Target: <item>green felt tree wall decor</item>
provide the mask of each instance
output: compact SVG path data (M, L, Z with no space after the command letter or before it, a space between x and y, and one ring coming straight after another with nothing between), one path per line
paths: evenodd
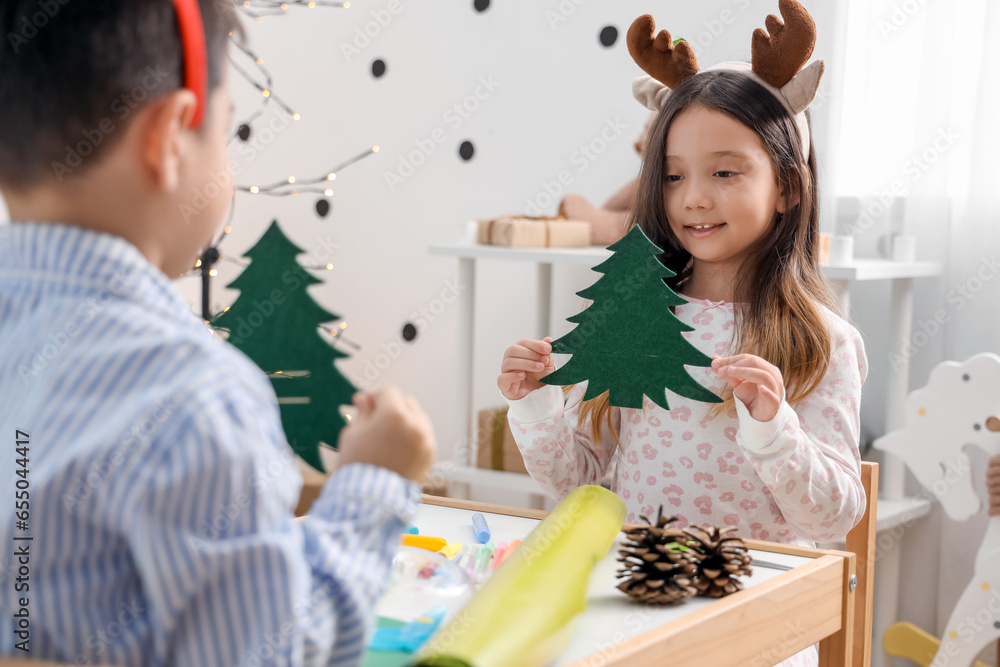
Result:
M305 252L288 240L274 220L259 242L244 254L252 262L228 287L240 290L240 295L231 306L212 320L211 325L229 332L228 341L243 352L269 376L277 396L285 434L293 450L315 469L325 472L320 456L320 442L336 448L339 434L347 422L339 409L341 405L350 405L356 389L336 368L334 360L349 356L333 347L321 334L320 324L342 319L318 305L307 292L308 285L323 284L297 262L296 256Z
M579 325L552 343L553 353L573 355L565 365L540 380L545 384L566 385L589 381L584 400L595 398L608 391L610 405L627 408L643 408L643 394L663 408L669 410L665 389L690 399L719 404L721 399L691 378L684 366L709 367L712 360L689 343L680 333L695 330L679 320L669 308L688 302L669 288L663 279L677 275L661 263L656 256L663 253L636 224L626 236L608 248L614 253L592 270L604 275L578 295L593 302L589 307L567 320Z

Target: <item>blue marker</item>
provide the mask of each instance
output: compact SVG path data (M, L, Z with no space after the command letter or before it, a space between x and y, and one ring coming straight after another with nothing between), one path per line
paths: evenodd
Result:
M491 537L491 533L489 528L483 515L477 512L472 515L472 525L478 541L482 544L487 543Z
M405 533L408 534L419 535L419 530L416 526L411 524L406 530Z

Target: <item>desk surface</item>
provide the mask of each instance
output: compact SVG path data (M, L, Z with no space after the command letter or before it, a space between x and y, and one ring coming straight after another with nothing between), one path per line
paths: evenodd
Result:
M853 590L849 583L855 572L855 554L747 540L753 557L792 567L789 571L757 566L752 577L744 579L746 589L719 600L692 598L677 606L661 607L636 604L614 588L615 548L594 568L587 596L587 608L576 620L568 647L550 666L593 667L622 667L649 664L668 664L674 667L702 667L706 665L773 665L819 641L821 665L852 666ZM415 521L423 534L474 544L470 515L476 511L483 512L497 542L524 538L539 522L546 512L429 496L425 496ZM383 660L370 653L365 665L406 665L406 655Z
M563 666L602 653L627 640L711 605L715 600L696 597L674 606L654 606L638 604L615 588L616 554L625 535L620 534L615 544L604 559L594 568L587 596L587 608L577 620L569 647L552 666ZM414 522L422 534L446 538L449 542L458 541L466 545L477 544L471 524L472 510L423 504ZM539 523L538 519L504 515L484 512L494 544L522 539ZM812 562L814 558L755 550L751 550L752 557L792 568ZM784 570L757 566L753 568L753 576L743 579L746 588L752 588L783 574Z

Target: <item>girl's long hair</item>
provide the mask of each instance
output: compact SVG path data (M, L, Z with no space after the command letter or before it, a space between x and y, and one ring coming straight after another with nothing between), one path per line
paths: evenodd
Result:
M688 77L672 92L650 131L638 185L637 198L627 226L639 225L651 240L666 252L659 259L677 275L665 282L677 293L691 276L694 262L670 228L664 202L666 140L672 122L681 111L699 106L728 115L756 133L768 153L779 185L790 203L798 198L747 253L734 286L734 350L759 356L781 370L788 403L799 402L818 387L827 370L831 353L830 335L820 305L841 316L839 303L826 283L819 266L819 213L815 151L804 157L794 122L783 106L768 90L743 73L712 69ZM600 443L603 424L621 446L606 393L580 405L579 424L590 418L594 444ZM732 388L726 385L721 402L708 412L711 419L734 408Z

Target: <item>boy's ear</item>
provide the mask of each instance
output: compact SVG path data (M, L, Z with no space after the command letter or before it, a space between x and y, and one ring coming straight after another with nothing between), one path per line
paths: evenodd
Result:
M166 191L171 191L177 188L180 179L179 170L184 151L190 146L186 138L197 109L198 102L194 93L186 89L180 89L149 104L142 112L144 117L140 122L141 164L156 188Z

